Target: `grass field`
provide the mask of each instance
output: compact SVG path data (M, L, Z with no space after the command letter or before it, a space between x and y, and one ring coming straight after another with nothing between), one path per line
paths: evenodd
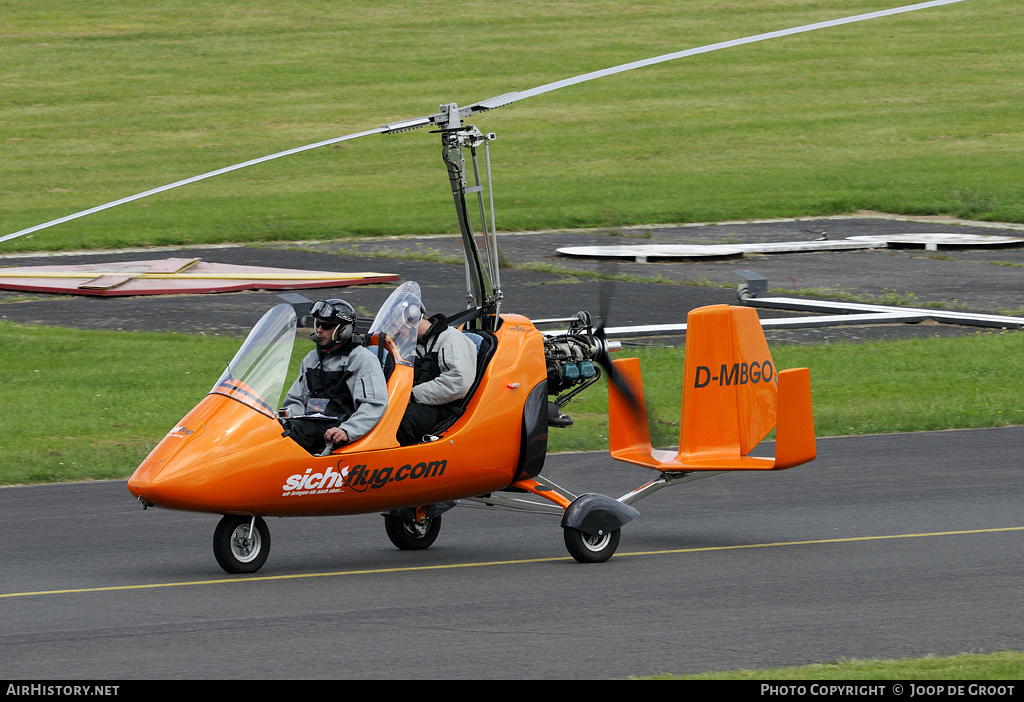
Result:
M851 681L882 680L895 681L922 680L943 681L999 681L1024 679L1024 654L1013 652L1002 652L993 654L967 654L953 657L891 660L850 660L785 668L715 672L691 675L661 676L655 679L670 680L710 680L813 681L828 680ZM1019 685L1010 690L987 684L971 686L969 682L962 682L947 686L939 693L932 690L933 695L1007 695L1019 693ZM882 696L877 688L870 694ZM886 686L884 691L889 694L893 688ZM903 693L909 697L912 691L905 689ZM927 689L916 694L927 694Z
M364 3L279 0L252 2L95 0L65 3L5 2L0 34L5 60L0 70L0 235L197 174L305 144L435 112L440 102L470 102L642 58L725 40L893 7L893 0L753 0L724 4L690 0L462 3L458 10L404 0ZM1017 0L967 0L961 3L705 54L567 88L478 116L480 128L499 133L492 152L499 227L506 230L830 214L866 209L1022 222L1024 46L1018 39L1024 8ZM375 136L255 166L3 243L0 251L445 232L456 227L436 136L423 130L395 136Z

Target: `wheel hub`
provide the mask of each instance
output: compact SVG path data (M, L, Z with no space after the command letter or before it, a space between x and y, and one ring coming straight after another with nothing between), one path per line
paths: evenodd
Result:
M250 529L249 525L240 525L234 530L231 540L231 550L235 558L242 562L250 562L258 556L260 550L261 542L259 532L254 529Z
M422 538L429 531L430 523L429 519L424 518L415 523L406 523L406 528L410 535L416 538Z
M596 552L607 546L611 536L610 532L606 532L602 530L595 535L584 535L582 540L585 546L589 549Z

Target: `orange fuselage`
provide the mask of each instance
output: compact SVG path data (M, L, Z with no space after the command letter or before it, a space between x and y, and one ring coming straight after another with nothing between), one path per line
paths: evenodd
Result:
M385 415L370 434L323 457L313 457L283 433L280 421L223 394L210 393L155 447L129 480L129 490L143 501L165 508L219 513L270 516L308 516L356 514L417 506L480 495L504 488L516 479L520 461L523 412L528 394L547 377L541 335L527 318L503 314L496 350L463 417L436 442L400 447L394 436L406 408L412 384L412 367L398 364L388 383L389 403Z

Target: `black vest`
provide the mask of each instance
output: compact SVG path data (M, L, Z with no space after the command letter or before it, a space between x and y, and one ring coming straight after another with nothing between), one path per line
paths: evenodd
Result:
M414 369L413 384L418 385L437 378L441 373L440 365L437 351L430 351L421 356L417 356L414 362ZM431 325L420 342L426 349L448 327L447 320L443 314L438 314L429 318Z
M347 370L335 371L324 371L323 362L328 353L318 350L319 362L316 366L308 369L306 373L306 384L311 398L324 398L330 400L322 414L344 418L351 416L355 409L354 401L348 386L348 381L353 372ZM350 342L332 353L343 355L350 353L356 344Z

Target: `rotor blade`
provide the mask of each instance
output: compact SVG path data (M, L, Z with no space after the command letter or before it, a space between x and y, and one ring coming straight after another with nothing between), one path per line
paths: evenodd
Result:
M557 81L523 91L509 93L476 103L462 110L467 114L492 109L569 86L628 71L691 56L791 35L934 7L961 2L965 0L931 0L931 1L805 25L789 29L775 31L717 43L632 62Z
M294 148L212 171L175 182L107 203L0 237L0 242L9 240L53 226L159 193L243 168L297 153L365 136L389 131L389 126L347 135Z

